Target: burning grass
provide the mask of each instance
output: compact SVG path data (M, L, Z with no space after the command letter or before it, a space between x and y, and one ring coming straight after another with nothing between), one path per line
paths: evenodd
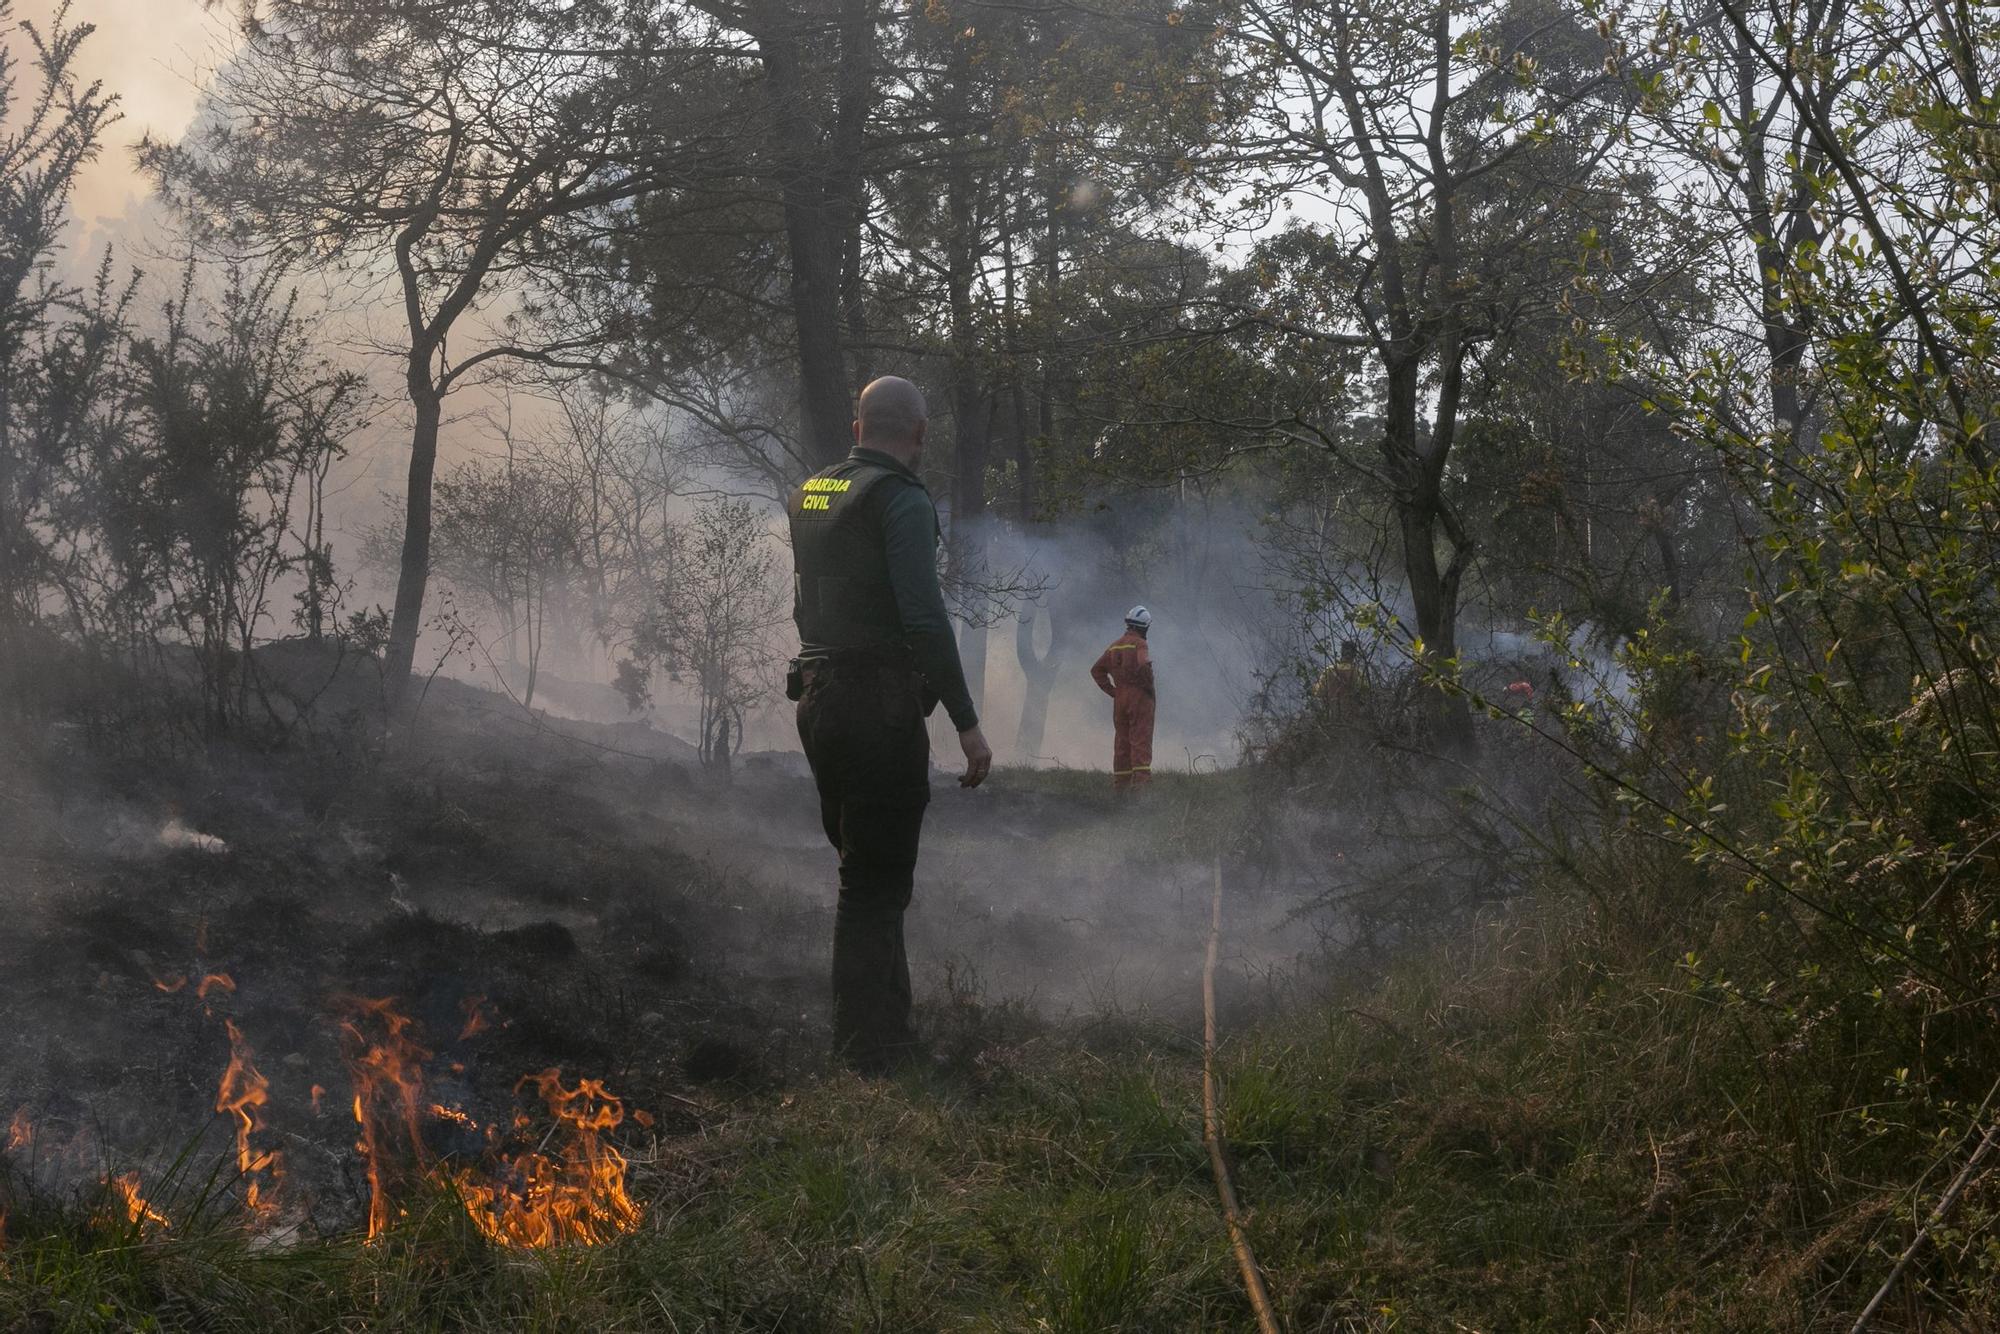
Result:
M514 1092L534 1089L545 1109L546 1129L533 1111L517 1107L506 1125L482 1123L464 1109L433 1100L424 1069L434 1055L393 1000L350 997L341 1002L349 1015L341 1024L343 1053L353 1082L352 1107L369 1186L367 1234L372 1241L408 1211L403 1197L414 1179L451 1187L482 1235L510 1248L600 1244L637 1227L644 1212L626 1191L627 1160L610 1139L628 1118L624 1103L598 1079L582 1078L568 1088L558 1068L523 1076ZM469 998L461 1042L491 1028L483 997ZM440 1155L432 1149L431 1127L441 1127L453 1141L481 1146L474 1152ZM650 1129L651 1117L635 1110L630 1119Z
M458 1168L450 1176L476 1227L489 1239L505 1246L537 1248L564 1244L596 1245L637 1228L644 1212L626 1191L627 1160L607 1138L628 1118L623 1102L595 1079L581 1079L574 1088L565 1088L559 1071L553 1069L525 1077L517 1088L534 1087L545 1104L552 1130L538 1142L546 1146L552 1137L561 1141L551 1154L538 1148L500 1155L497 1166ZM511 1129L521 1138L536 1128L534 1117L518 1113ZM634 1111L638 1123L650 1126L650 1116Z
M532 1090L537 1107L517 1106L505 1120L484 1125L466 1110L435 1100L425 1069L434 1056L415 1022L390 998L342 997L341 1048L352 1088L351 1104L368 1191L365 1237L372 1242L408 1216L413 1200L445 1194L457 1201L480 1234L512 1249L598 1245L638 1228L645 1210L626 1190L627 1158L612 1140L627 1123L648 1131L654 1122L592 1077L566 1083L560 1068L525 1075L514 1088L517 1095ZM189 1208L206 1230L222 1228L292 1243L311 1202L288 1189L283 1153L267 1143L271 1087L236 1019L222 1020L230 1051L215 1094L214 1109L233 1133L233 1173L214 1174ZM166 1207L147 1198L138 1170L125 1170L103 1177L113 1221L122 1216L134 1239L155 1238L175 1228ZM5 1139L9 1161L30 1168L38 1145L34 1123L26 1107L15 1110ZM185 1147L171 1174L179 1186L198 1161L199 1139ZM492 1028L483 996L466 1008L483 1022L468 1025L461 1040ZM314 1084L311 1111L317 1115L325 1089Z
M166 1217L151 1205L141 1191L140 1173L128 1171L106 1179L105 1183L120 1206L125 1220L136 1231L142 1235L149 1229L165 1230L171 1227Z

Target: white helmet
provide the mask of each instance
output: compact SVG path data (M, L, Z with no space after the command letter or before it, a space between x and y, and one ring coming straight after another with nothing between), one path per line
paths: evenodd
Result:
M1137 629L1148 629L1152 623L1153 617L1150 611L1143 605L1139 605L1132 608L1125 616L1125 625Z

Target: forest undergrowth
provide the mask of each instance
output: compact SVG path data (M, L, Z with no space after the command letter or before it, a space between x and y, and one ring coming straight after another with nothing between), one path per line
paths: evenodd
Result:
M1251 1237L1288 1330L1823 1330L1851 1324L1967 1154L1965 1109L1938 1094L1940 1072L1906 1068L1912 1007L1847 996L1805 1015L1728 981L1774 964L1755 908L1664 843L1630 832L1544 858L1527 891L1453 929L1435 931L1281 1002L1237 1008L1220 1048L1225 1126ZM230 1162L204 1142L148 1183L146 1212L133 1214L111 1184L52 1194L10 1177L0 1263L0 1324L16 1329L963 1329L1088 1331L1240 1328L1249 1321L1200 1140L1200 1039L1182 1015L1139 1007L1045 1016L982 989L975 975L954 977L932 997L925 1019L939 1059L889 1082L863 1082L785 1046L696 1086L624 1064L633 1094L677 1113L663 1129L620 1140L641 1222L603 1244L521 1250L481 1234L449 1179L430 1179L382 1233L273 1231L244 1211ZM1980 1330L1995 1320L1994 1188L1976 1183L1928 1240L1875 1327ZM1256 784L1239 772L1162 782L1148 806L1105 828L1132 848L1197 841L1224 853L1258 801ZM482 805L471 789L446 789L469 823L507 830L527 859L546 861L579 814ZM1088 802L1074 775L1008 772L1016 790ZM700 889L670 908L699 931Z

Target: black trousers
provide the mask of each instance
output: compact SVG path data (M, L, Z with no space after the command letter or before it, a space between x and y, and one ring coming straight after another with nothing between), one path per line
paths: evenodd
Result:
M832 967L834 1048L848 1063L865 1068L883 1066L912 1047L911 988L902 921L911 898L922 820L928 801L929 748L919 676L906 666L867 660L838 660L817 664L797 708L798 731L816 783L825 833L839 854L839 894L835 923Z

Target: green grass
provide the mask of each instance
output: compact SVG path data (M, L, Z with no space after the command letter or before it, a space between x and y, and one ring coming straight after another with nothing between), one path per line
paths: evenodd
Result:
M1002 768L989 779L996 793L1026 794L1071 818L1087 820L1077 835L1095 845L1109 838L1139 855L1156 857L1164 850L1196 855L1235 847L1258 821L1260 804L1271 796L1258 790L1254 773L1242 767L1196 773L1162 767L1147 787L1132 795L1114 792L1106 771L1059 768ZM1117 818L1108 824L1101 818L1109 814Z

